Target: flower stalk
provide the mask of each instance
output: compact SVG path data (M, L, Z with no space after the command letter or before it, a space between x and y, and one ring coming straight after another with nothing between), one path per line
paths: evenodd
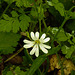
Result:
M8 5L2 14L0 18L1 19L3 15L4 14L5 14L9 7L10 7L11 3L9 4Z
M41 34L41 19L39 19L39 28Z
M60 27L59 28L59 29L55 35L51 43L51 46L53 46L53 43L61 29L69 18L67 18L69 17L65 18Z

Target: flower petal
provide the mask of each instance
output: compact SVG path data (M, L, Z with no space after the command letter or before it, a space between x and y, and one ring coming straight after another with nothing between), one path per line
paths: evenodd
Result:
M22 41L25 43L32 43L34 41L30 41L25 39Z
M35 34L36 40L39 39L39 32L36 32Z
M45 43L49 41L51 39L48 37L42 41L44 42L42 43Z
M41 44L39 45L41 50L45 53L49 53L48 52L47 48L46 50Z
M35 40L36 40L36 37L34 36L34 32L31 32L30 34L32 39Z
M50 49L52 47L44 44L41 44L41 46L43 46L45 48Z
M39 49L38 44L36 44L36 48L35 55L37 58L39 55Z
M45 32L43 35L42 33L42 37L41 35L40 39L44 39L46 36Z
M24 45L23 47L25 48L29 48L33 46L35 43L36 42L32 42L32 43Z
M33 55L35 53L36 47L36 43L31 51L30 50L30 55Z

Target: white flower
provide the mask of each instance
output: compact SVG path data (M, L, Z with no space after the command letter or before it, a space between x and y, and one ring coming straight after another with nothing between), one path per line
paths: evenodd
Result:
M42 33L42 35L39 40L39 32L36 32L34 35L34 32L31 32L30 34L32 39L34 40L32 41L26 40L26 39L22 41L25 43L27 43L22 47L27 48L33 47L34 48L30 51L30 55L33 55L35 52L35 56L38 57L39 55L39 46L40 48L44 53L48 53L48 50L46 50L51 48L51 46L50 46L43 44L47 42L51 39L49 37L45 38L46 36L45 32L43 35Z

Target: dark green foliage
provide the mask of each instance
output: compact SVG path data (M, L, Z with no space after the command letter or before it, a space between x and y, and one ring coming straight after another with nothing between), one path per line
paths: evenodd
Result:
M75 20L69 20L66 25L65 28L66 29L69 31L70 31L74 30L75 32Z
M3 0L5 1L9 4L15 2L16 2L16 6L19 7L23 6L26 7L31 7L32 5L35 1L33 0L10 0L12 1L8 0Z
M26 75L26 72L25 72L19 69L21 68L18 66L12 71L13 70L8 71L6 75L15 75L13 74L17 75L15 74L20 75Z
M75 71L73 71L72 70L71 75L75 75Z
M15 51L15 47L16 47L21 36L18 34L12 33L0 32L0 40L1 38L0 43L0 54L6 54L13 53L14 49Z
M7 14L4 14L3 17L4 19L2 19L0 20L0 31L2 31L5 32L6 31L7 32L13 31L14 33L17 33L19 30L21 28L22 31L24 31L27 30L28 27L29 27L29 23L31 20L29 16L25 15L22 14L20 17L19 16L16 11L13 11L11 13L12 14L12 17L9 17ZM18 17L20 18L18 19ZM21 20L19 21L19 20Z
M62 50L61 48L63 54L66 54L65 58L66 56L66 58L70 58L72 54L75 50L75 46L68 47L66 46L62 46Z
M75 9L73 0L0 0L0 9L2 9L2 11L0 11L0 45L0 62L3 62L5 63L5 60L4 60L2 61L2 55L4 56L6 53L7 55L11 54L15 55L15 59L16 58L16 54L14 54L14 51L18 48L16 48L18 44L18 40L19 41L22 43L19 43L19 48L23 46L23 40L24 39L28 39L31 40L30 33L30 32L34 31L34 34L36 31L40 32L40 36L42 33L46 33L46 36L50 37L50 42L47 44L51 46L51 49L47 51L49 52L46 54L41 53L39 49L40 55L38 58L36 58L33 56L35 55L31 56L29 54L29 53L31 49L27 49L22 48L22 50L24 49L24 52L23 50L21 55L21 53L19 53L21 49L20 48L17 52L18 55L18 53L23 57L23 61L22 64L16 67L10 67L9 63L5 64L5 66L3 65L4 67L8 67L8 69L3 69L6 71L3 71L3 75L35 75L39 75L43 74L41 72L42 71L44 75L45 70L41 68L41 70L40 72L40 67L45 60L48 59L47 57L54 54L58 54L59 51L60 56L64 55L66 57L64 58L71 59L75 64L75 33L74 35L75 29ZM73 70L71 73L71 75L74 75L75 73ZM12 57L9 57L10 58L6 59L7 60L9 59L8 63ZM59 63L63 62L58 58L60 60ZM22 35L26 36L24 37L20 36ZM20 38L22 39L21 42L20 39ZM49 66L47 63L47 67ZM49 62L50 61L46 62L49 63ZM62 64L61 67L63 67ZM22 33L21 35L19 34ZM56 45L55 43L56 41Z
M20 21L20 27L22 31L28 30L26 29L29 27L29 23L31 20L29 16L25 15L22 15L19 17Z

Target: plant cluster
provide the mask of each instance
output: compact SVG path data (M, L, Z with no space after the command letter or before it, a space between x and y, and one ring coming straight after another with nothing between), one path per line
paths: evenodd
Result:
M58 73L58 75L70 75L68 74L74 75L75 73L75 34L75 5L74 7L75 1L73 0L0 0L0 39L0 75L47 75L47 74L55 69L60 69ZM13 62L17 61L16 62L16 64L13 64L9 62L13 60ZM68 70L68 73L64 70L65 66ZM44 63L47 66L43 66ZM47 37L47 38L44 37L48 36ZM55 55L55 56L52 55L56 54ZM68 67L69 64L69 68L66 67ZM51 68L52 66L53 68L53 69ZM71 70L68 69L71 68ZM34 48L29 48L32 47ZM40 50L39 48L40 46ZM70 65L71 63L71 67ZM44 44L45 43L47 44ZM61 58L62 57L64 58ZM68 65L67 64L68 62ZM55 71L54 72L55 74ZM62 73L59 73L60 72Z

